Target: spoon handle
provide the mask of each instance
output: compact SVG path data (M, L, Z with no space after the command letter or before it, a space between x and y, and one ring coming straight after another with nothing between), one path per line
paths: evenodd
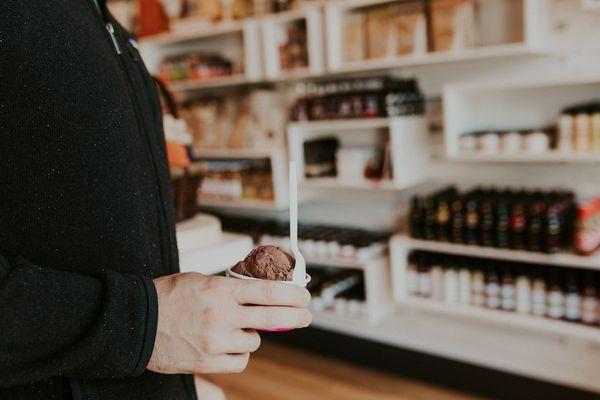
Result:
M289 204L290 236L290 248L294 251L298 251L298 207L297 184L297 179L296 166L294 161L290 161L289 166Z

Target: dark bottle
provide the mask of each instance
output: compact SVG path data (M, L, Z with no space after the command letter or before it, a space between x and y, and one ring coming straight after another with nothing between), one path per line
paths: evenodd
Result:
M452 199L451 204L451 241L454 243L464 243L464 231L465 227L464 220L463 200L461 196L462 195L458 195Z
M546 253L556 253L561 250L561 246L562 224L559 206L555 204L551 204L553 205L549 206L546 213L544 246Z
M526 203L527 201L525 193L520 193L515 196L516 199L510 208L510 224L509 229L510 243L510 247L517 250L526 250L526 232L527 226Z
M414 196L411 200L410 219L410 232L412 237L418 239L424 239L424 227L425 223L424 212L424 202L418 196Z
M436 217L436 239L440 241L446 241L446 242L450 240L450 200L448 196L444 195L439 197L437 202Z
M509 197L506 192L504 192L499 194L499 199L497 203L496 213L497 217L496 236L496 246L500 248L508 248L510 244L509 239L510 217L510 206Z
M465 218L465 240L466 244L471 245L479 245L480 229L480 225L479 202L479 190L470 195L467 199L466 203Z
M546 203L541 199L541 195L538 194L534 200L529 205L529 222L527 230L527 249L531 251L541 252L544 248L543 236L544 222L544 217L546 210Z
M498 195L494 190L486 193L481 201L480 212L481 223L480 221L481 230L480 241L481 245L491 247L495 246L496 226L496 220L494 202L494 198Z
M435 240L436 234L436 202L434 196L427 196L424 200L424 230L423 235L424 239L429 240Z

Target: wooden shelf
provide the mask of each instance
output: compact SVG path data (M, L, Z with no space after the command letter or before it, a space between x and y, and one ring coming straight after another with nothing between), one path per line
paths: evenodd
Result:
M198 203L200 207L229 208L247 209L270 210L278 211L279 210L284 210L287 208L287 204L278 204L274 201L246 199L216 200L200 199Z
M511 261L535 264L549 266L554 266L600 270L600 252L590 256L583 256L569 253L549 254L525 251L484 247L414 239L407 236L399 235L392 240L392 246L400 246L407 250L418 250L473 257L488 259Z
M196 158L205 159L255 159L272 158L275 154L283 156L284 152L283 149L275 149L253 148L248 149L234 148L218 148L214 149L204 148L202 149L194 149L193 153Z
M504 326L512 326L514 327L546 334L555 334L567 338L582 339L600 344L600 327L591 327L580 324L529 315L520 314L515 312L511 312L489 309L466 305L451 305L425 298L412 297L408 297L398 302L401 306L416 309L435 314L441 314L487 323L493 323Z

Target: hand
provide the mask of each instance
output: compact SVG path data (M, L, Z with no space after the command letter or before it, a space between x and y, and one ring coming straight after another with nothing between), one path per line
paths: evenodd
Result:
M248 363L249 355L260 347L260 337L254 329L299 328L308 326L312 320L312 314L305 308L310 300L310 294L306 289L276 282L244 280L220 277L209 277L195 273L182 273L154 279L158 297L158 326L153 353L147 368L152 371L167 374L227 373L243 371Z

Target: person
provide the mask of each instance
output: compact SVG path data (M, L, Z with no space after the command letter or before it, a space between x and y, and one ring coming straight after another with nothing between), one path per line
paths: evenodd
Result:
M306 289L270 282L237 280L179 272L160 104L153 84L128 33L113 19L102 0L37 1L31 0L2 0L0 4L0 259L0 399L100 399L137 400L195 399L194 374L238 372L245 368L249 355L259 347L260 339L255 329L281 327L305 327L311 322Z

